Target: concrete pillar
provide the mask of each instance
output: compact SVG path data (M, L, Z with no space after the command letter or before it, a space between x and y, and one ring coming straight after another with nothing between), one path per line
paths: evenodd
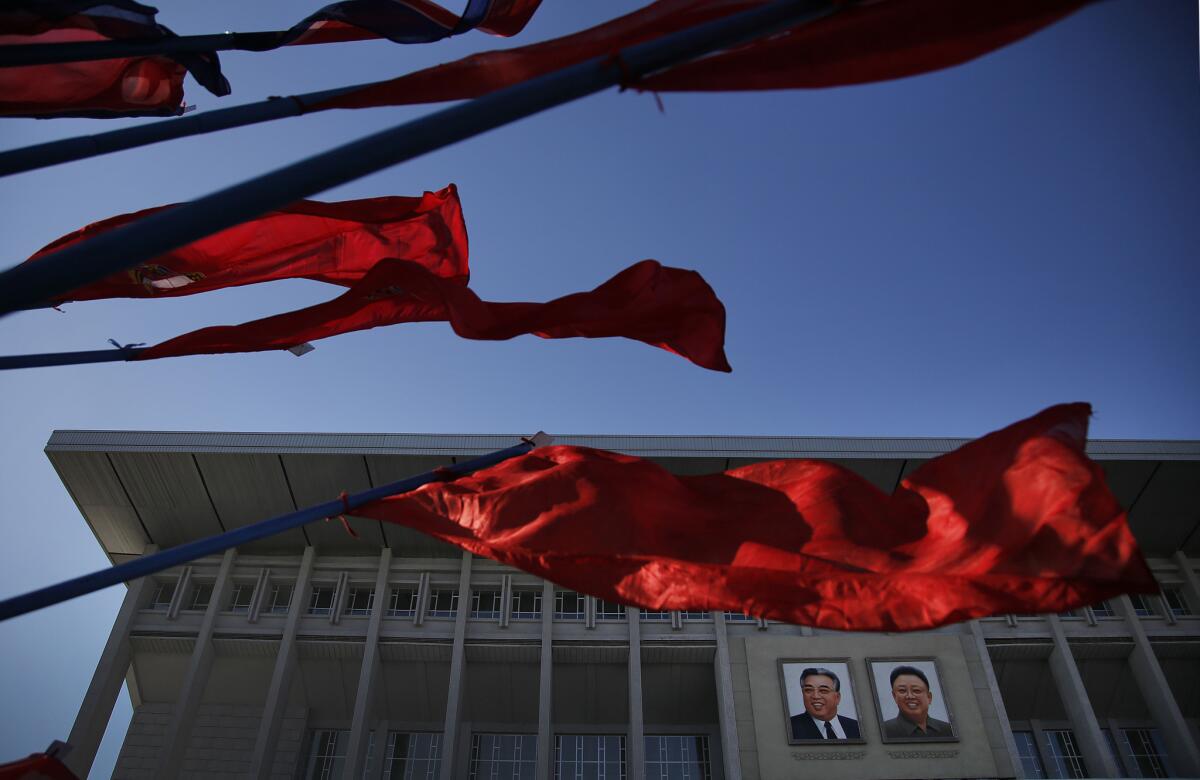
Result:
M389 722L386 718L375 722L375 728L374 749L367 764L365 777L369 780L382 780L386 768L387 746L390 728Z
M1025 778L1024 769L1019 759L1014 736L995 674L981 624L976 620L972 620L967 624L984 672L990 694L995 706L1009 760L1009 772L1019 780ZM1004 768L1000 767L1002 777L1006 773Z
M1181 549L1173 556L1183 580L1183 587L1187 596L1187 600L1194 609L1200 609L1200 575L1196 574L1192 563Z
M306 547L302 559L294 587L265 705L252 756L250 776L260 780L270 777L281 723L291 686L291 679L296 663L296 637L299 623L307 605L307 591L312 569L315 552L313 547Z
M554 587L550 581L544 581L542 591L541 638L539 676L539 698L538 747L536 773L537 780L549 780L552 776L552 705L553 645Z
M380 673L381 662L379 658L378 640L387 600L387 585L392 554L391 548L383 547L377 573L371 614L369 619L352 718L349 742L347 748L347 758L343 775L344 780L356 780L362 776L365 769L368 738L372 720L372 711ZM461 595L459 603L461 610L462 602Z
M626 607L626 613L629 630L628 679L629 687L629 743L627 747L627 777L631 780L645 780L644 733L642 698L642 673L640 653L640 609L633 607Z
M1099 777L1117 777L1122 773L1108 751L1104 736L1092 706L1058 616L1054 614L1047 615L1053 641L1049 662L1054 683L1072 726L1072 730L1089 774Z
M1183 777L1200 776L1200 749L1190 733L1189 728L1172 693L1148 638L1128 596L1123 594L1113 602L1119 612L1123 614L1125 622L1134 641L1134 646L1129 658L1130 666L1146 704L1165 741L1169 762L1176 773Z
M87 777L105 732L122 685L130 669L131 657L129 634L145 596L148 578L140 578L127 584L127 591L67 740L72 749L65 759L65 764L79 777ZM156 551L158 547L151 545L144 548L143 555Z
M727 629L724 612L714 610L713 615L716 648L714 668L716 679L716 688L725 780L741 780L740 752L736 727L736 717Z
M458 592L458 604L455 616L455 624L443 735L440 775L440 780L453 780L457 772L456 765L463 695L465 684L465 636L467 620L471 605L470 590L470 580L472 555L464 550L462 554Z
M213 589L211 599L203 617L194 648L161 748L156 776L164 778L173 778L180 775L191 731L211 668L213 655L212 638L218 613L228 594L231 571L236 557L236 549L225 550Z

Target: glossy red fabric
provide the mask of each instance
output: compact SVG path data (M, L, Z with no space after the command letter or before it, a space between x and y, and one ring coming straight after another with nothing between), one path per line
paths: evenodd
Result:
M77 780L77 776L66 767L58 758L45 754L33 754L23 759L0 765L0 780Z
M352 2L335 3L322 9L289 31L288 45L301 45L377 39L384 36L373 19L357 20L356 11L360 4ZM513 36L520 32L540 5L541 0L493 0L477 29L499 36ZM404 5L449 30L453 30L460 22L460 16L429 0L402 0ZM373 17L372 4L368 3L365 10Z
M656 610L726 610L838 630L908 631L996 614L1062 611L1128 592L1156 593L1157 587L1098 465L1083 454L1090 406L1078 403L1056 406L925 463L909 475L890 496L841 466L813 460L777 460L705 476L677 476L648 461L615 453L570 446L549 446L449 483L437 483L357 509L356 515L397 523L596 597Z
M655 90L731 90L837 86L902 77L963 63L1021 38L1079 8L1092 0L1009 0L986 2L955 0L882 0L849 5L831 16L799 27L795 31L667 71L630 86ZM411 104L473 98L552 71L706 22L760 6L770 0L660 0L634 13L572 35L523 47L479 54L366 87L313 106L313 110Z
M646 260L628 268L592 291L573 294L545 303L499 303L483 301L460 280L442 278L410 261L383 260L344 295L323 304L239 325L204 328L141 351L136 360L189 355L283 349L332 335L405 322L448 321L458 335L468 339L504 340L528 333L545 338L596 337L623 337L638 340L680 355L703 367L721 371L730 371L723 350L725 318L724 306L699 274Z
M178 114L182 110L185 67L174 60L164 57L135 57L44 65L0 68L0 116L44 117L165 116ZM0 45L16 45L111 40L107 36L93 29L69 26L32 35L0 35Z
M467 234L456 187L452 184L442 190L417 197L384 197L331 203L300 201L280 210L204 238L140 265L66 294L55 302L109 298L152 298L194 294L227 287L288 278L304 278L347 286L361 279L381 258L392 257L418 262L436 276L465 282L469 275ZM173 206L165 206L105 219L59 238L31 257L28 263L66 247Z

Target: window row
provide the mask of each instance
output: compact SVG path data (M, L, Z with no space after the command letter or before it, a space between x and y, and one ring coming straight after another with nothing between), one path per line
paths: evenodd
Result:
M1135 615L1139 617L1167 617L1171 619L1196 615L1189 603L1182 588L1176 587L1163 587L1160 597L1143 594L1129 594L1129 598ZM1059 617L1067 619L1074 618L1082 619L1088 617L1088 613L1096 619L1113 619L1121 617L1111 601L1105 600L1084 609L1074 610L1058 613ZM1010 620L1039 618L1043 615L1026 613L1010 615Z
M384 615L391 618L415 618L419 612L422 593L418 583L389 586ZM426 589L424 617L433 618L455 618L459 607L458 587L433 584ZM543 590L513 588L508 599L508 618L512 620L541 620L542 614ZM499 588L472 589L470 617L474 619L501 620L504 612L504 591ZM304 612L313 616L331 616L338 607L338 583L318 581L310 586ZM562 621L584 621L587 615L587 596L572 591L555 590L553 618ZM349 584L339 615L369 616L375 607L375 587ZM290 583L269 583L259 610L265 614L286 614L290 609L294 586ZM257 583L235 581L231 586L223 608L226 613L249 614L256 595ZM185 611L202 611L207 609L212 599L213 587L211 583L190 583L179 608ZM175 597L177 581L156 581L148 606L151 610L168 611ZM594 619L598 621L626 621L625 606L614 602L594 599ZM675 612L641 610L641 620L651 622L671 622ZM711 621L711 614L703 611L678 611L680 621ZM725 612L726 620L732 622L756 622L757 618L739 613Z
M552 760L555 780L624 780L627 775L626 737L622 735L572 735L555 735ZM469 771L472 780L532 780L535 776L537 757L537 736L524 734L480 734L472 734ZM710 780L712 776L707 736L649 735L644 738L644 767L647 780ZM439 776L442 751L441 734L389 732L385 745L383 777L388 780L434 780ZM310 733L303 777L307 780L332 780L342 777L346 764L350 732L346 730L320 729ZM372 731L368 740L366 767L370 766L375 748L375 735Z
M1050 729L1041 731L1013 730L1018 756L1026 778L1085 778L1090 776L1078 743L1072 731L1067 729ZM1115 737L1111 729L1102 729L1109 757L1125 776L1136 778L1162 778L1170 776L1166 752L1158 730L1145 728L1121 728Z

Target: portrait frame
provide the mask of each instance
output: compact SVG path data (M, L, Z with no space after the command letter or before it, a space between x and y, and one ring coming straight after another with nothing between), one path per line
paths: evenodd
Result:
M848 745L865 744L865 727L862 722L862 707L851 659L843 657L821 657L817 658L777 658L777 670L780 689L780 697L786 740L788 745L812 745L821 744ZM818 736L813 738L798 738L793 734L792 715L802 715L806 712L799 686L800 673L809 668L824 668L837 674L841 695L837 713L840 718L850 718L858 730L860 736L834 740Z
M938 658L927 656L908 656L904 657L874 657L865 659L872 692L879 733L884 743L946 743L959 742L960 738L956 721L949 699L946 694ZM888 722L901 717L893 695L889 679L892 670L900 666L910 666L920 670L929 678L929 690L934 697L928 709L928 718L947 724L950 732L946 735L912 736L889 736Z

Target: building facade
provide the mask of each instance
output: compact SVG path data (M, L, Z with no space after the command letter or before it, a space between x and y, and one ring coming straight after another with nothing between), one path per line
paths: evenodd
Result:
M87 772L122 685L135 704L114 777L443 778L631 778L721 780L792 778L1200 777L1200 442L1094 442L1088 452L1102 464L1163 589L1158 596L1117 599L1063 615L1010 615L908 634L862 634L817 630L726 613L649 612L600 601L395 526L352 517L317 523L132 583L69 737L73 769ZM58 431L46 452L109 557L115 563L512 445L518 436L369 434L248 434ZM557 440L652 458L677 473L707 473L775 457L816 457L841 462L888 492L920 462L959 446L960 440L748 437L567 436ZM835 727L805 714L806 702L817 711L836 710Z

